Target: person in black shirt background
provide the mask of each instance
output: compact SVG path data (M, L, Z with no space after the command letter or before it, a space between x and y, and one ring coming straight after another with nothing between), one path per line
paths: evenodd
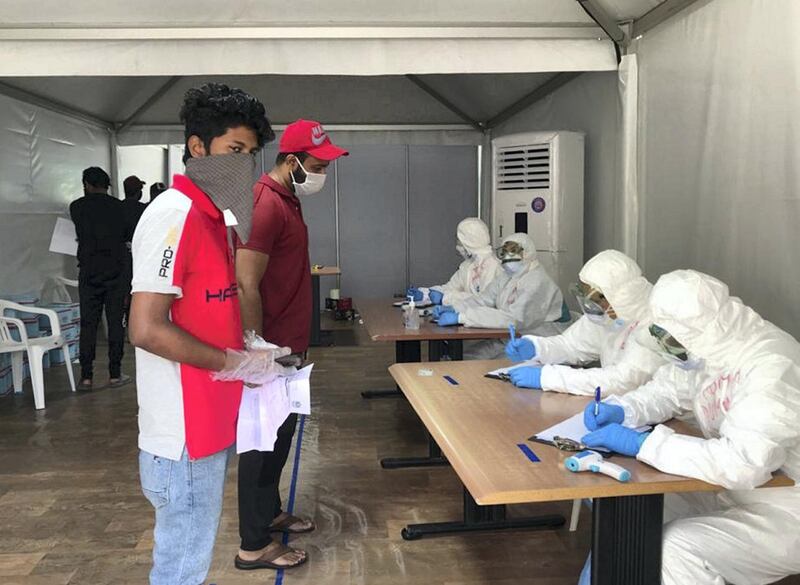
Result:
M108 194L111 180L105 171L97 167L90 167L83 171L84 196L72 202L70 206L70 215L75 225L78 242L79 288L81 319L80 349L81 379L78 390L89 391L93 390L93 364L96 349L97 329L105 307L108 329L110 387L118 387L130 381L130 377L123 374L121 370L124 342L123 316L124 312L124 300L130 285L130 280L126 281L127 242L131 241L132 231L126 218L122 202Z
M131 296L131 284L133 272L132 266L131 245L133 235L140 219L147 205L141 202L145 182L134 175L130 175L123 182L123 186L125 198L122 202L123 212L125 216L126 228L128 231L128 239L126 242L127 252L125 260L126 264L124 277L126 285L126 293L124 299L124 318L123 323L126 328L130 312Z

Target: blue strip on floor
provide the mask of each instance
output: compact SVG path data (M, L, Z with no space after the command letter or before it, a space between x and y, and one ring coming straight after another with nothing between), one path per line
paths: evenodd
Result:
M517 444L518 447L528 459L532 462L540 462L540 460L532 450L525 444Z
M305 415L301 415L299 429L296 442L291 482L290 484L289 497L286 510L289 515L293 513L300 460L301 449L305 420ZM282 585L284 573L284 569L277 570L275 585ZM284 533L282 540L285 546L288 542L289 534Z

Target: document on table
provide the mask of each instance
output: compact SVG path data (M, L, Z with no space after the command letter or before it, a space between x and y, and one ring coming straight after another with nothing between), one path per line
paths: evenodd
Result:
M580 443L583 436L591 432L585 425L583 418L584 414L582 410L573 416L559 423L532 436L530 440L552 444L554 437L568 438ZM612 395L603 400L604 403L620 406L620 402L616 396ZM650 429L649 425L635 429L641 433Z
M264 451L273 451L278 429L291 413L310 414L310 376L314 364L310 364L290 376L282 376L263 385L252 388L244 386L237 426L237 454L253 450Z
M537 360L534 359L517 363L511 366L505 368L501 368L491 371L484 375L486 377L496 379L504 380L507 378L503 377L508 374L511 370L522 367L533 366L541 366L541 363Z
M59 217L56 221L50 244L49 251L72 256L77 256L77 237L74 224L71 220Z

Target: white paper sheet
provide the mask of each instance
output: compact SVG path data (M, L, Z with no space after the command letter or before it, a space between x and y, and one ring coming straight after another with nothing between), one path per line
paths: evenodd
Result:
M310 379L313 363L299 370L294 376L286 379L286 385L290 408L290 412L299 414L310 415L311 408L310 389Z
M583 413L583 409L573 416L551 427L535 434L536 439L547 442L551 442L555 436L571 439L578 442L587 434L591 432L584 424ZM619 406L620 402L614 394L603 400L604 403ZM642 432L649 429L649 425L635 430Z
M517 363L511 366L504 368L500 368L489 372L485 375L490 377L499 378L501 374L506 374L512 370L517 368L531 366L541 366L541 363L537 360L534 359Z
M253 388L244 387L237 425L237 454L253 450L264 451L272 451L277 437L277 431L291 413L310 414L310 377L313 366L312 364L289 376L280 377L264 385Z
M56 221L49 249L52 252L73 256L77 256L77 237L74 224L71 220L59 217Z

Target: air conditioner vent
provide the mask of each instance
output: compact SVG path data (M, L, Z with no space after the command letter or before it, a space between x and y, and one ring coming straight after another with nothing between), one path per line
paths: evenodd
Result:
M550 187L550 143L543 144L525 145L502 147L497 150L496 171L497 190L545 189Z

